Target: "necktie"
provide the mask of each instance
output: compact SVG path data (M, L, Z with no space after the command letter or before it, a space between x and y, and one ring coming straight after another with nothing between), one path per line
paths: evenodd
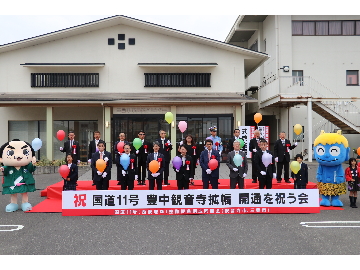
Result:
M184 167L185 165L185 157L182 157L182 163Z
M235 155L239 154L239 152L237 151L235 151Z
M73 142L71 139L70 144L71 149L72 148Z
M210 160L211 151L208 151L208 159Z
M157 160L157 153L154 153L154 160Z
M101 151L100 155L100 159L103 159L103 153Z
M162 145L164 149L164 139L162 139Z

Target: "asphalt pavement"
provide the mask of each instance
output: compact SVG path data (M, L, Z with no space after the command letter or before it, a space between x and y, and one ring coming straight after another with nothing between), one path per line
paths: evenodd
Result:
M232 215L210 214L206 215L142 216L63 216L59 213L24 213L20 211L12 213L6 213L5 208L10 199L8 195L0 196L0 255L7 255L189 255L330 255L359 254L360 245L358 240L360 236L360 208L354 209L349 207L348 194L340 196L344 204L343 210L325 210L318 214L236 214ZM36 192L29 193L29 201L34 205L43 201L45 197L40 197L40 191L48 186L61 180L60 174L50 174L36 175ZM311 163L309 167L309 180L315 182L317 163ZM220 167L220 178L228 178L228 167L222 163ZM79 176L79 181L91 179L91 172L87 171ZM21 225L22 229L11 231L13 225ZM116 179L116 169L112 169L112 179ZM195 179L200 179L200 169L197 170ZM248 178L251 178L251 164L250 162ZM170 180L175 178L171 170Z

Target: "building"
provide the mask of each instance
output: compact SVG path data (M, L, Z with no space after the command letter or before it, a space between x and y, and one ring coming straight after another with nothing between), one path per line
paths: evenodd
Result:
M259 102L246 105L246 125L253 125L253 113L260 112L263 116L262 125L270 125L271 138L277 138L280 131L286 131L288 139L301 141L294 154L299 152L308 153L309 161L312 161L312 143L322 130L330 133L340 128L349 141L351 149L356 149L360 146L359 139L360 126L359 81L360 57L360 16L356 15L329 16L299 15L271 15L251 16L243 15L238 17L225 42L268 54L270 58L246 79L246 93L251 97L256 98ZM301 124L304 132L298 136L292 131L295 124Z
M86 161L89 141L93 139L93 131L99 130L109 149L117 139L119 132L126 132L129 142L136 138L139 130L145 130L150 142L158 137L158 129L165 129L170 135L172 142L179 142L183 136L176 126L179 121L184 120L189 124L185 134L192 133L198 142L203 141L209 134L208 128L213 125L217 125L224 144L232 135L233 128L243 123L245 115L245 104L258 101L245 95L246 86L245 79L270 57L265 53L258 52L230 44L187 33L124 16L114 16L100 20L0 46L0 124L3 128L0 138L0 144L17 137L29 142L38 137L43 141L43 146L38 153L38 158L45 157L51 160L63 158L64 154L58 150L64 144L56 139L57 130L74 131L81 145L81 160ZM165 112L172 112L175 120L169 125L164 119Z

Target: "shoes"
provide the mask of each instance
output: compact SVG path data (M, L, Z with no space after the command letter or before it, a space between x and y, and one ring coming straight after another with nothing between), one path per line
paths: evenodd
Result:
M143 184L138 181L137 185L141 185Z
M21 204L21 208L23 212L32 210L32 205L29 203L25 203Z
M257 180L253 180L252 183L257 183Z
M119 183L118 181L117 185L121 185L120 181Z
M291 183L291 181L287 180L286 179L285 183Z
M170 185L170 183L165 184L168 185Z
M194 185L194 182L192 181L191 180L190 185Z
M277 183L281 183L281 180L278 180Z
M95 186L95 183L93 183L92 186Z
M14 212L18 210L19 209L18 204L12 203L11 203L7 205L5 209L6 212Z

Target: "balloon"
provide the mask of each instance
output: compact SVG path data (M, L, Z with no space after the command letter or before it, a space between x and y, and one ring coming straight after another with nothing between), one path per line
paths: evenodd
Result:
M267 167L272 163L272 155L266 152L266 154L265 152L262 156L262 161L266 168Z
M149 168L150 172L155 173L159 170L159 162L155 160L152 160L149 164Z
M39 150L42 146L42 142L41 139L37 138L35 138L32 142L32 146L34 150L35 151Z
M238 167L239 166L242 164L243 158L241 155L237 154L236 154L233 159L234 164Z
M65 132L63 130L59 130L56 135L58 140L61 141L65 138Z
M357 154L360 155L360 146L357 150Z
M103 172L105 170L106 166L106 162L102 159L98 159L96 162L96 169L101 172Z
M299 162L295 161L292 161L290 164L290 168L293 173L296 174L297 174L300 169L300 165Z
M208 139L212 140L214 139L210 136L208 137L204 140L208 140Z
M117 144L117 148L118 152L122 153L123 151L124 153L124 142L120 142Z
M244 144L245 144L243 140L242 139L238 139L236 140L240 142L240 149L243 148Z
M127 171L129 164L130 166L130 157L126 154L122 154L120 157L120 163L125 171L126 169Z
M64 178L67 178L69 174L70 170L68 166L69 165L62 165L59 167L59 171L60 175Z
M254 121L258 124L262 119L262 115L260 113L256 113L254 116Z
M187 122L183 121L180 121L178 125L179 129L182 133L187 129Z
M296 124L294 127L294 131L296 135L300 135L302 132L302 126L300 124Z
M208 166L210 169L211 170L215 170L218 166L218 161L215 159L210 159L209 163L208 161Z
M165 115L165 119L168 123L169 125L173 120L173 114L171 112L167 112Z
M182 159L180 157L176 156L175 156L172 161L172 163L175 169L180 170L182 163Z
M133 145L136 150L140 150L138 149L142 146L142 142L140 138L135 138L133 141Z

